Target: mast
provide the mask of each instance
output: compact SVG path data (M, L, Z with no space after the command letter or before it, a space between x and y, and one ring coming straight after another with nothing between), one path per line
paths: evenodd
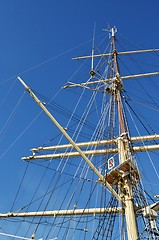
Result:
M129 145L128 140L128 134L125 128L124 116L121 99L121 95L123 87L120 77L119 67L118 62L118 58L116 49L115 36L116 29L112 27L111 31L112 35L113 55L116 79L114 83L114 88L111 92L116 95L115 96L117 102L118 110L118 115L120 130L120 136L118 139L119 159L120 164L123 164L130 160L130 156L131 154ZM138 231L135 214L133 196L133 187L131 182L130 171L130 169L125 176L123 178L123 183L124 183L123 187L120 187L120 190L123 195L123 198L125 206L125 213L127 230L128 240L134 240L138 239Z

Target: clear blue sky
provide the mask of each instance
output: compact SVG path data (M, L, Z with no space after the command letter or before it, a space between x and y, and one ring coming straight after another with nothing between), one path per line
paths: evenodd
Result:
M118 27L118 32L144 48L159 48L159 30L158 26L159 18L158 12L159 6L159 0L153 0L149 1L139 0L130 1L124 0L116 0L112 1L104 0L81 0L77 1L71 0L0 0L0 107L1 116L0 123L1 132L0 139L0 161L1 165L0 176L0 212L7 211L7 207L10 208L13 202L12 197L17 190L25 168L23 163L20 159L23 155L28 155L30 148L38 146L46 141L53 136L56 131L45 116L40 116L39 120L30 127L21 135L21 134L27 127L40 111L31 98L25 96L17 109L17 104L24 91L20 83L16 81L16 76L20 75L31 88L50 98L54 96L69 78L73 72L71 68L71 58L75 56L83 53L83 46L85 52L87 46L88 52L91 51L91 41L94 25L96 23L96 31L102 33L102 29L106 28L107 24ZM16 107L16 112L12 116L12 111ZM62 99L60 104L63 104Z

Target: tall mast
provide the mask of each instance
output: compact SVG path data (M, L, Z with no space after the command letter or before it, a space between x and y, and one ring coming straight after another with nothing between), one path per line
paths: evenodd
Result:
M113 55L115 75L116 78L114 84L114 89L113 94L115 94L116 99L118 107L118 114L120 130L120 136L118 139L119 159L120 164L123 164L130 160L130 149L128 141L128 137L126 131L124 121L124 114L123 112L121 100L122 84L120 76L118 61L117 51L116 50L115 35L116 29L112 27L111 31L112 35ZM124 185L120 188L121 193L123 193L123 198L125 205L125 212L126 222L127 228L128 240L134 240L138 239L138 231L135 214L133 196L132 186L130 174L130 169L127 173L127 175L123 177L123 181Z

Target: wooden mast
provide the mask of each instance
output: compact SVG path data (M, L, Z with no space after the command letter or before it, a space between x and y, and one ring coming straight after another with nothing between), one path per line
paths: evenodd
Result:
M115 69L116 79L114 83L114 87L112 95L113 94L115 94L116 99L118 107L118 114L120 130L120 136L118 140L119 160L120 164L123 164L130 160L130 154L131 154L128 141L128 136L127 132L125 128L124 116L123 111L121 99L121 94L123 86L120 78L120 74L119 70L117 54L115 40L115 28L112 28L111 31L112 35L113 53L114 67ZM123 194L123 198L125 205L125 213L127 230L128 240L134 240L138 239L138 229L135 214L133 196L133 192L132 190L133 186L131 182L130 172L130 168L128 172L127 170L127 175L123 177L123 181L124 185L120 188L121 193Z

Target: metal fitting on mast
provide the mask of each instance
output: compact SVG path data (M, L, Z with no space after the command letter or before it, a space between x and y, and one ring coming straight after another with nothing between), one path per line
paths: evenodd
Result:
M111 33L112 35L110 36L114 37L116 32L117 32L117 28L114 26L115 27L111 28Z

